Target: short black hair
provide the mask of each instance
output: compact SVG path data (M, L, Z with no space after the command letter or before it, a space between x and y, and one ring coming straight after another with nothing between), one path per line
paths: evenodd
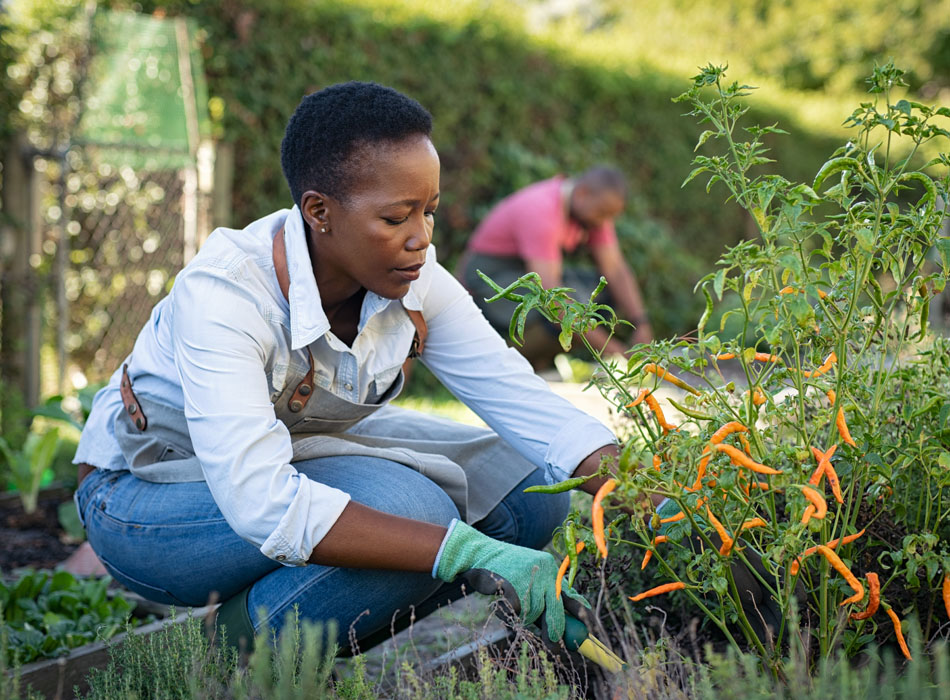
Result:
M607 165L597 165L587 170L578 178L578 182L583 182L584 185L596 192L612 191L618 194L624 199L626 199L627 184L624 174L617 168Z
M281 145L281 166L295 204L300 205L302 194L310 188L344 201L361 165L351 159L363 146L381 143L395 144L415 135L429 137L432 129L432 115L416 101L391 88L370 82L352 81L329 86L304 97L289 120Z

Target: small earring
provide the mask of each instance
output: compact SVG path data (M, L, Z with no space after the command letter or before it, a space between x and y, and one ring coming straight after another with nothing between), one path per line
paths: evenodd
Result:
M321 227L321 233L326 233L327 230L326 227Z

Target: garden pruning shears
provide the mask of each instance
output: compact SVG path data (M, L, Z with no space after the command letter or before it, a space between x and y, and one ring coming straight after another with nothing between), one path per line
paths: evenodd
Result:
M563 640L567 648L578 653L602 667L606 671L613 673L619 672L625 668L627 664L591 633L584 623L569 613L565 613L565 631Z

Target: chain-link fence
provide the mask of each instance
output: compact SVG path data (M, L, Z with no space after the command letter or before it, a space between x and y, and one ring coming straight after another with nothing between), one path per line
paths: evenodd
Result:
M189 240L187 223L198 219L201 202L196 190L194 168L159 168L146 151L121 159L109 156L109 152L94 146L73 147L59 158L38 156L34 160L38 193L35 201L44 224L41 256L33 264L47 292L44 313L48 347L56 349L55 357L46 358L46 368L55 362L56 372L45 371L46 385L55 377L73 379L72 384L104 381L131 351L138 332L146 322L153 306L169 291L174 277L194 250L195 242Z

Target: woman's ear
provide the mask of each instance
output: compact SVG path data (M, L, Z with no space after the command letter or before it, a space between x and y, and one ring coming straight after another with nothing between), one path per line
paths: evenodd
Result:
M315 233L325 233L329 230L329 226L327 202L327 197L320 193L308 189L301 197L301 212L304 219L311 231Z

